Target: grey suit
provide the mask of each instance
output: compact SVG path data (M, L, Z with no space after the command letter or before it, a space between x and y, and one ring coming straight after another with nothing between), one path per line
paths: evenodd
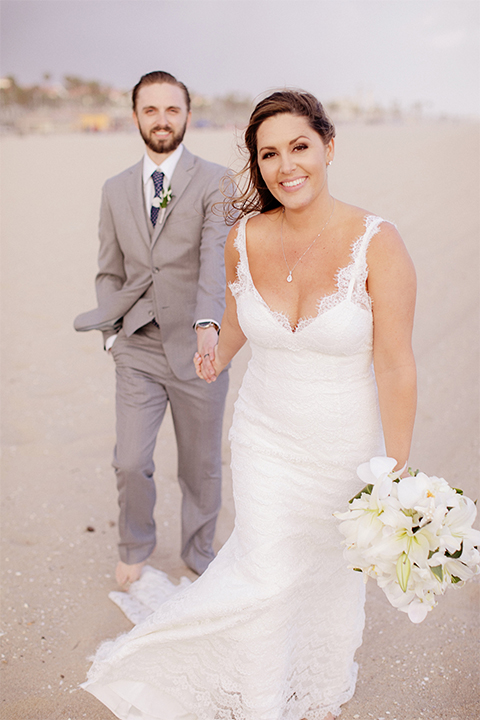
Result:
M196 319L210 318L220 323L224 308L225 283L223 253L227 227L211 207L221 201L219 186L226 169L194 156L184 148L171 181L172 196L163 221L153 228L145 210L142 175L143 161L106 182L103 192L99 231L100 240L99 269L96 280L98 307L75 318L75 330L102 330L105 338L119 331L112 349L116 365L117 385L117 439L114 462L119 492L120 518L120 558L128 564L140 562L150 555L155 545L153 459L156 437L168 403L171 407L177 440L179 462L178 473L182 494L182 557L196 572L202 572L213 557L212 542L220 501L221 465L220 447L223 410L228 383L227 373L223 372L214 384L208 385L196 377L193 362L197 338L192 328ZM151 323L156 319L159 329Z

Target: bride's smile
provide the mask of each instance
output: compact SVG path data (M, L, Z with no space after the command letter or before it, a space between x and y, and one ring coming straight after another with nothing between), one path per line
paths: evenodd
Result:
M257 137L258 165L265 184L275 198L287 209L301 209L324 197L328 192L326 180L328 163L334 158L334 139L325 144L319 134L309 126L307 118L289 113L283 113L268 118L259 127Z

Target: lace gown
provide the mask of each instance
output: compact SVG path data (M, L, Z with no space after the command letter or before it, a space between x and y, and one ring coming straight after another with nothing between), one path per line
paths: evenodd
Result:
M123 636L100 647L84 687L125 720L322 720L329 711L335 715L354 692L357 669L353 654L361 643L364 620L364 587L362 575L346 568L342 553L341 538L333 512L343 508L362 485L356 475L357 465L384 451L372 361L372 311L365 285L367 275L366 252L370 240L378 230L382 219L368 215L365 220L365 233L353 243L351 263L338 272L336 293L319 301L317 316L302 320L293 332L286 317L271 311L254 287L249 271L245 239L246 218L241 222L236 240L240 256L236 282L232 285L242 329L250 341L252 356L237 400L230 437L236 518L234 532L201 578L165 600L158 610Z

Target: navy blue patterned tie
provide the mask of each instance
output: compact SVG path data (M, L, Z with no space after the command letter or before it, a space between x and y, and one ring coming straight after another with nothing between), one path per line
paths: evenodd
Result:
M164 174L155 169L151 176L153 180L155 189L154 198L160 197L163 187ZM153 225L155 227L157 221L160 208L152 205L150 212L150 218Z

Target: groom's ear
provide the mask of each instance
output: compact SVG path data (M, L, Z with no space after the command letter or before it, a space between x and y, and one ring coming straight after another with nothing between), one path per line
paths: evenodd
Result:
M132 118L134 123L137 128L138 130L139 128L139 127L137 115L135 111L133 111L132 114Z

